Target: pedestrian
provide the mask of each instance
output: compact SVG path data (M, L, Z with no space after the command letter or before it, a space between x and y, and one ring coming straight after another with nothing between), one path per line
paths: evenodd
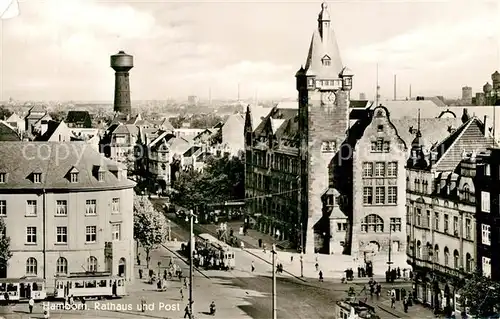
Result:
M405 296L403 299L403 304L404 312L407 313L408 311L408 298Z
M186 305L185 309L185 313L183 318L188 318L190 319L191 317L190 313L190 309L189 305L190 304Z
M140 253L138 253L137 256L137 264L139 267L141 263L140 258Z
M142 279L143 275L143 269L140 269L138 270L139 274L139 279Z
M253 260L251 263L251 272L254 272L255 269L254 262Z
M183 290L182 286L180 289L181 302L184 298L183 291Z
M315 266L316 270L317 272L319 268L319 264L316 262Z
M146 300L144 296L141 299L141 312L145 312L146 306Z
M292 263L293 261L293 255L291 255L290 260Z
M31 297L29 300L29 313L32 314L34 305L34 299Z
M46 319L50 318L50 315L47 309L46 311L45 309L43 318Z
M395 307L396 297L396 293L394 289L392 289L390 293L391 299L391 308L394 309Z
M321 270L319 272L319 281L322 282L323 282L323 274Z

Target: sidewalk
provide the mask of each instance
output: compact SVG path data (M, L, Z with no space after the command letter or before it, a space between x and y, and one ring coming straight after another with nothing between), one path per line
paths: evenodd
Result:
M303 254L303 277L310 278L318 278L320 269L325 279L333 279L339 281L345 276L345 270L351 268L354 270L355 282L367 282L370 278L356 278L359 261L351 256L347 255ZM249 229L246 236L239 234L239 227L244 224L240 221L235 222L228 222L228 230L233 229L233 236L245 244L245 250L256 257L272 263L272 256L269 250L274 242L274 238L269 235L260 233L256 230ZM300 253L292 251L278 251L277 256L277 261L283 264L284 270L297 277L301 277ZM382 254L378 254L373 258L374 272L374 276L375 280L385 280L385 272L387 269L387 257ZM408 268L406 261L406 255L403 253L393 256L393 267ZM196 225L203 230L216 235L219 225L208 224ZM259 246L258 239L262 239L263 244L266 244L267 250L266 254ZM316 262L318 265L318 271L316 271Z

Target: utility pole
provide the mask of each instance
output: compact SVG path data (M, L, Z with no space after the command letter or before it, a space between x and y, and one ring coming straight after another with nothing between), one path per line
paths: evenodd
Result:
M190 278L189 293L189 309L190 319L193 319L193 302L194 304L193 297L193 252L195 243L194 242L194 230L193 219L194 215L192 210L190 210L190 253L189 274Z
M277 245L273 244L271 254L272 252L272 319L277 319L277 315L276 290L276 273L275 269L276 265L276 246Z
M300 226L300 243L301 247L300 258L301 276L302 278L303 276L303 256L304 252L303 243L303 236L302 229L303 225L301 221Z
M389 244L388 259L388 263L387 261L388 266L388 270L389 272L391 271L391 267L392 261L391 262L392 245L392 225L390 225L389 240Z

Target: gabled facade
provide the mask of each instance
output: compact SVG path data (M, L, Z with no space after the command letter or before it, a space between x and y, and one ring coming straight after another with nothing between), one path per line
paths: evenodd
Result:
M34 105L28 112L24 119L25 123L25 130L31 133L34 125L41 119L48 114L46 110L43 106L38 105Z
M456 309L461 310L458 301L459 290L465 276L475 271L476 249L475 221L476 205L476 187L475 178L477 170L477 154L496 144L484 124L476 117L462 119L464 123L438 144L429 146L424 143L424 137L418 128L412 146L411 153L407 163L406 187L407 191L407 250L408 262L414 269L414 287L417 300L438 310L442 310L449 314Z
M65 121L70 128L91 128L92 126L92 120L91 116L88 111L68 111L68 113Z

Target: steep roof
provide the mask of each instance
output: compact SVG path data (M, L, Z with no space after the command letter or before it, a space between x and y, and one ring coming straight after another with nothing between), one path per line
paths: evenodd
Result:
M2 121L0 121L0 141L20 141L21 139L19 135L14 131L12 127L9 126L9 125Z
M189 157L195 155L200 149L201 151L201 147L197 146L193 146L191 147L185 152L184 152L183 156L185 157Z
M318 18L318 28L313 33L307 58L305 67L306 75L314 75L321 77L338 78L343 68L335 33L331 24L327 4L323 2L321 11ZM324 30L320 29L321 21L327 22L328 26ZM326 66L322 63L324 58L330 60L330 65Z
M63 122L59 122L50 120L48 123L47 129L44 134L39 136L35 138L35 141L48 141L50 138L58 128L59 127L62 125L67 125L62 123L65 123Z
M110 171L118 168L125 169L124 166L105 158L96 150L85 142L70 142L66 143L56 142L0 142L2 153L0 160L0 172L7 172L7 183L0 183L0 189L70 189L85 190L100 189L121 189L134 187L135 183L125 178L119 178ZM67 173L75 167L79 173L78 182L72 184ZM99 181L94 171L102 166L107 170L103 181ZM42 173L41 183L33 183L29 177L35 172Z
M9 123L15 122L19 122L23 120L22 119L17 113L12 113L5 121Z
M264 118L266 118L268 114L272 111L272 108L266 108L256 105L248 105L248 108L250 111L252 125L252 129L254 130L260 125Z
M433 148L433 151L437 152L437 160L432 169L439 171L451 171L455 169L462 159L462 155L464 152L469 153L474 152L478 153L492 147L497 147L498 145L489 134L484 134L485 126L477 117L472 117L447 138Z

